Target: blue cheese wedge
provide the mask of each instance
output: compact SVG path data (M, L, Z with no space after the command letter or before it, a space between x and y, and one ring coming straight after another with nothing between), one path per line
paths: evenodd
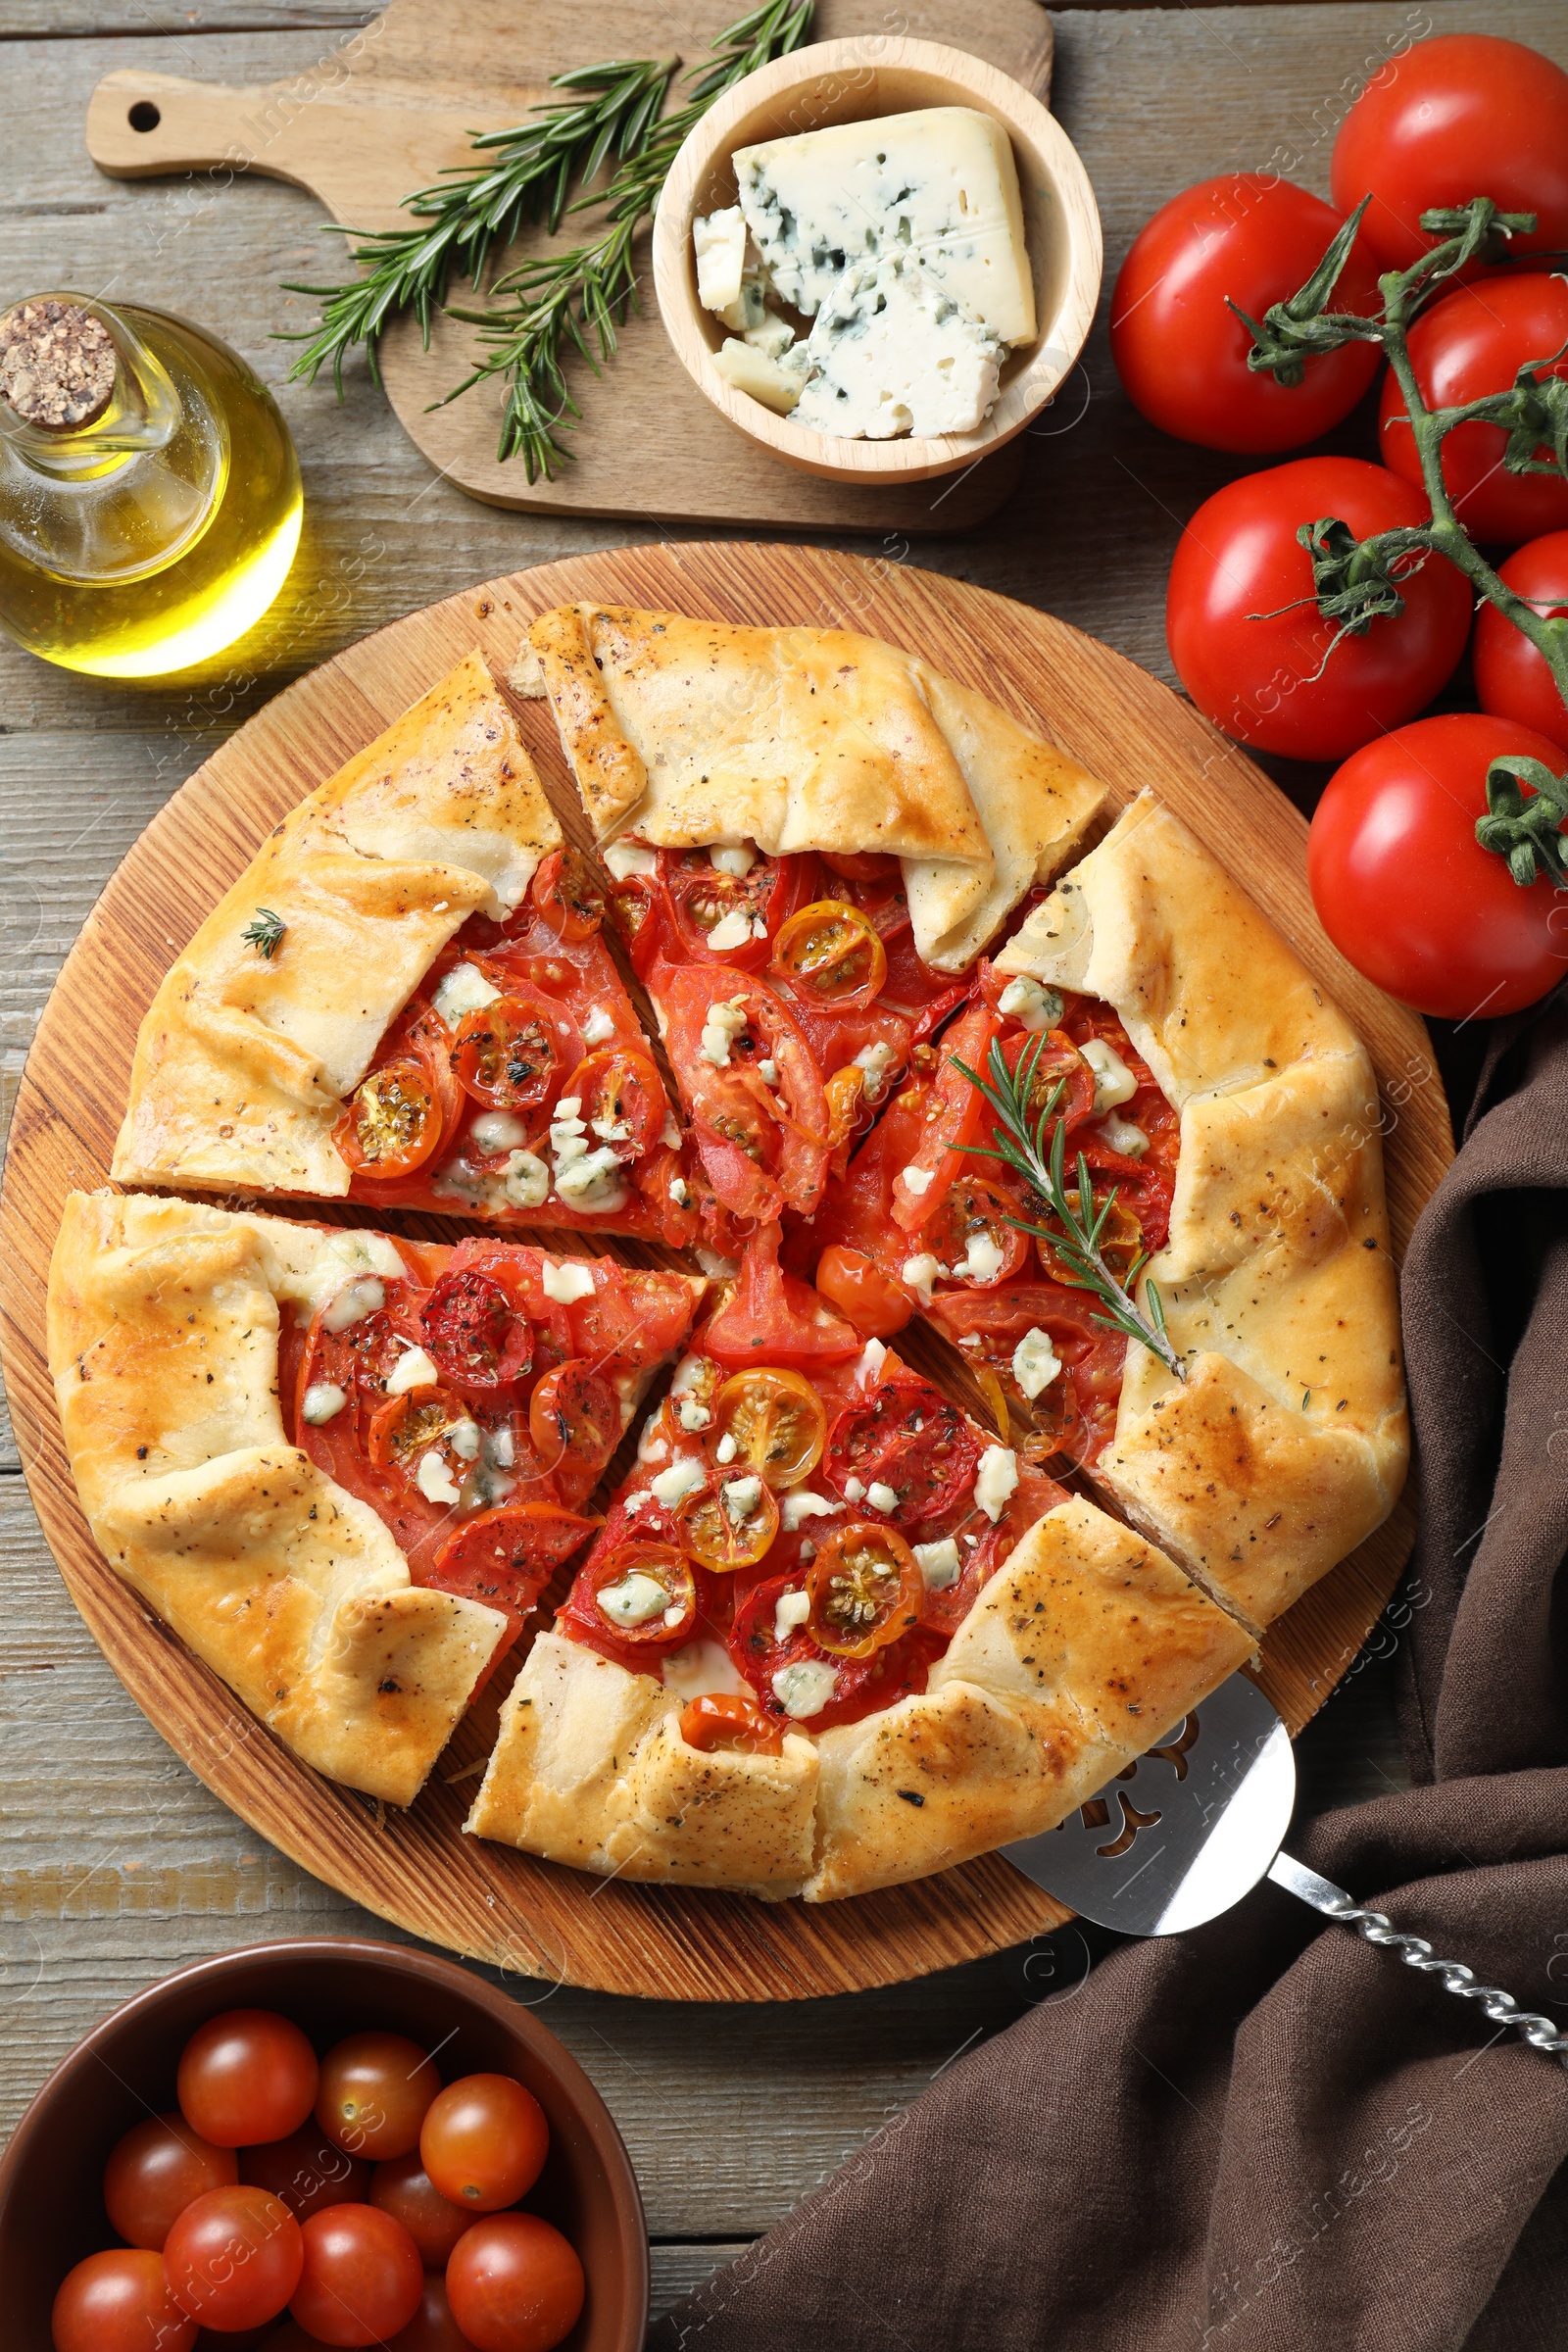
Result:
M741 210L777 297L806 316L815 318L847 270L897 252L915 258L1005 346L1029 341L1036 332L1035 303L1015 163L1006 132L987 115L965 108L934 108L793 135L739 149L733 157Z
M918 262L901 256L847 271L818 311L805 349L808 375L792 419L826 434L849 438L888 439L907 432L922 438L966 433L981 424L997 397L1004 347L989 326Z
M791 414L799 400L804 377L750 341L729 336L714 355L715 365L735 389L745 392L779 414ZM794 349L804 355L808 347L804 342Z

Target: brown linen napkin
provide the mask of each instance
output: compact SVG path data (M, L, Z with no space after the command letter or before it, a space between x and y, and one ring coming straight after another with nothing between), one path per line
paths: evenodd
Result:
M1567 2070L1265 1883L1235 1911L1193 1935L1116 1949L1074 1994L1050 1999L956 2067L766 2238L655 2327L652 2352L1561 2352L1568 2342ZM1418 1444L1422 1533L1413 1564L1402 1726L1417 1788L1294 1830L1298 1857L1529 2005L1567 2021L1568 1889L1568 1609L1554 1588L1568 1534L1568 1017L1561 998L1494 1040L1460 1156L1420 1221L1404 1269L1405 1327Z

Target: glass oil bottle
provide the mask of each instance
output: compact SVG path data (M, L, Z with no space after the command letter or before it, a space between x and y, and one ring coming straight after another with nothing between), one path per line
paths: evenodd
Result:
M17 303L0 318L0 629L31 652L70 668L131 680L182 669L212 657L253 625L283 585L298 543L303 501L297 459L284 421L269 391L229 347L176 315L64 293Z

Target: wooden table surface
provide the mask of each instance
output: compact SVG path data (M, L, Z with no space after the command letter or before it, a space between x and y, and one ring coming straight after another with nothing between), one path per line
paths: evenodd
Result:
M429 470L358 368L341 409L326 389L284 388L290 348L269 337L312 314L277 284L332 266L309 198L269 180L109 181L82 149L83 109L99 75L126 65L236 83L309 73L369 13L348 0L182 0L167 14L143 0L0 0L8 99L0 162L0 303L63 285L187 311L227 338L277 390L299 447L308 491L304 543L284 595L263 625L208 670L143 689L76 677L0 643L0 1113L8 1111L38 1011L88 906L138 831L213 747L285 682L367 631L474 581L537 560L662 535L635 514L620 523L529 517L473 505ZM20 1477L27 1431L0 1436L0 2134L74 2040L121 2000L193 1957L299 1931L392 1933L263 1845L176 1762L117 1684L65 1596ZM892 1991L770 2011L674 2008L539 1985L539 2013L586 2065L619 2121L641 2178L654 2242L657 2308L772 2223L963 2051L1083 1975L1086 1946L1073 1929L1046 1948L1021 1951ZM1357 86L1382 58L1425 31L1483 27L1526 40L1568 64L1568 14L1556 0L1431 0L1424 6L1343 4L1057 13L1055 109L1086 160L1105 220L1107 292L1133 233L1155 206L1191 180L1226 169L1271 169L1326 193L1332 135ZM887 550L1054 610L1169 679L1162 628L1163 581L1179 527L1204 496L1248 466L1162 440L1121 398L1106 354L1103 307L1083 367L1031 437L1023 493L983 534ZM1384 1628L1299 1745L1304 1810L1402 1784L1388 1689L1397 1628ZM1321 776L1280 765L1281 780L1307 806ZM1329 444L1371 455L1364 415Z

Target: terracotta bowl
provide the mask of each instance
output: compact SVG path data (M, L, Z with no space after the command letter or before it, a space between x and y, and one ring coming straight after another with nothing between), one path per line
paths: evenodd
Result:
M272 1943L203 1960L139 1994L108 2017L64 2061L33 2099L0 2162L0 2340L22 2352L48 2352L51 2302L66 2273L86 2254L118 2242L103 2211L98 2187L109 2152L122 2134L147 2113L172 2107L176 2060L190 2034L209 2017L239 2005L276 2008L302 2025L320 2052L351 2030L378 2028L404 2033L436 2052L444 2079L478 2070L511 2073L536 2095L548 2116L552 2143L544 2172L524 2202L563 2230L581 2255L588 2281L586 2309L563 2352L641 2352L648 2315L649 2274L645 2220L635 2177L617 2128L588 2078L560 2042L524 2009L453 1962L391 1944L327 1936Z
M857 485L921 480L967 467L1019 433L1050 400L1077 362L1094 317L1103 268L1101 226L1093 189L1077 152L1047 109L1017 82L966 52L920 40L878 36L822 43L800 50L743 78L702 118L677 155L661 195L654 229L654 271L659 311L674 350L701 392L736 429L785 463L816 475ZM729 329L699 302L691 232L694 219L737 201L732 153L764 138L933 107L962 106L991 115L1007 129L1017 168L1036 296L1037 331L1033 341L1012 351L1002 371L1000 396L989 416L970 434L876 441L826 435L794 423L729 384L712 359Z

